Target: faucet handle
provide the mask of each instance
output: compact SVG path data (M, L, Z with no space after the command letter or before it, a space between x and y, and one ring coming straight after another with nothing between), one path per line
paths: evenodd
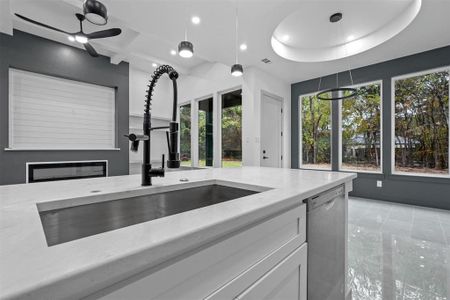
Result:
M137 152L139 147L139 141L136 136L135 134L131 134L127 135L123 135L126 137L130 140L131 144L130 150L133 152Z

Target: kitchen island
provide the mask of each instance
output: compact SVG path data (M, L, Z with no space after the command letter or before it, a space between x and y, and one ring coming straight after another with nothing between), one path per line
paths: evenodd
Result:
M182 295L182 299L225 299L230 295L243 299L255 292L260 294L271 285L264 280L268 275L275 276L268 281L274 283L297 270L290 282L306 284L306 205L301 201L342 185L346 194L350 191L355 174L347 173L252 167L230 169L209 169L167 173L165 178L155 178L152 187L140 187L140 175L124 176L4 186L0 187L0 299L120 299L125 297L129 299L175 299ZM44 229L40 213L74 207L204 186L210 184L252 190L252 194L235 199L83 237L49 245ZM292 289L286 287L281 292L291 293ZM303 300L306 287L299 291ZM255 288L255 282L264 288ZM284 269L294 264L294 269ZM296 263L304 267L296 269Z

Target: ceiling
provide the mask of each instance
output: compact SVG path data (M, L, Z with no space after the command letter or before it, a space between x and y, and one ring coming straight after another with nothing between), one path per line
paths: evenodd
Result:
M377 2L363 0L358 2L352 1L335 1L326 5L319 1L309 1L304 3L301 8L295 11L282 20L275 30L271 39L272 47L277 54L287 59L298 62L317 62L334 60L354 55L368 50L388 40L406 28L414 19L420 10L422 0L381 1ZM299 28L310 28L313 30L299 30ZM333 16L338 18L332 21Z
M102 0L108 8L110 18L107 25L101 27L86 23L86 32L101 30L112 27L121 27L124 33L114 38L91 41L99 53L110 56L113 64L123 60L128 61L140 68L151 71L153 63L161 64L166 63L171 64L182 73L189 73L190 69L206 62L219 62L229 65L234 64L235 32L235 14L236 2L239 6L239 43L245 42L248 46L247 51L239 51L239 60L245 67L255 66L287 82L292 83L348 69L375 63L440 47L450 45L450 19L448 15L450 8L450 0L423 0L421 9L411 24L395 36L369 50L346 58L323 62L296 62L279 57L272 48L271 38L280 23L293 13L297 13L300 21L294 18L288 27L292 45L304 47L329 47L341 43L351 34L356 39L377 31L391 20L399 17L404 9L412 0L238 0L146 0ZM74 46L80 46L71 42L62 34L28 24L12 15L15 11L38 21L70 32L78 30L78 23L73 14L80 11L82 0L1 0L3 7L7 4L15 28ZM322 17L330 15L338 9L346 16L352 16L344 27L346 35L327 34L328 19ZM170 53L184 37L186 28L189 40L194 44L194 58L186 59ZM201 17L201 22L198 26L191 23L190 18L195 15ZM266 57L273 62L267 65L260 61ZM320 26L322 18L325 25Z

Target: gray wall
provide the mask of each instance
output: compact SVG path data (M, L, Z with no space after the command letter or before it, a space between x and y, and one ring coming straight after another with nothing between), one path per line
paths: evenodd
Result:
M369 174L359 173L357 178L354 182L354 190L352 195L357 196L389 201L439 208L450 209L450 179L444 178L432 178L428 177L393 175L391 167L391 78L396 76L450 65L450 46L429 51L352 70L354 84L378 80L382 80L383 112L383 174ZM292 100L291 105L292 134L291 138L292 168L299 168L299 95L317 92L319 78L310 80L292 84L291 89ZM338 132L332 132L332 162L333 170L337 171L338 165ZM335 74L322 78L321 90L335 87ZM340 82L341 86L350 84L348 72L339 73ZM333 103L333 126L336 125L338 116L337 103ZM376 188L376 180L383 180L383 188Z
M86 51L15 30L13 37L0 32L0 184L12 184L25 182L25 162L45 161L108 160L109 175L127 175L129 166L128 161L129 152L127 138L120 138L128 133L129 103L129 63L121 63L117 65L111 64L108 57L103 56L95 58L88 55ZM121 150L97 151L71 151L4 151L8 146L8 71L10 67L33 72L100 85L116 88L116 109L117 147Z

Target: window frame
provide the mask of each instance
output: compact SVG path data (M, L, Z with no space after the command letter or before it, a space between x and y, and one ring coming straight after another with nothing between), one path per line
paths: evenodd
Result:
M180 117L180 107L189 104L191 105L191 167L198 168L221 168L222 138L222 129L221 131L222 119L221 109L222 101L222 95L237 90L243 90L243 85L237 85L232 87L218 91L207 93L199 97L189 97L184 101L180 101L177 105L178 108L177 113L178 122ZM198 124L199 102L208 99L212 99L213 103L213 166L199 166L199 141L198 136L199 132ZM242 102L243 112L242 119L244 119L244 97L242 97ZM180 137L179 135L178 140L180 146ZM244 144L242 150L244 154ZM243 139L243 134L241 138Z
M450 65L441 67L423 70L416 72L408 73L392 77L391 78L391 143L391 174L394 175L414 177L446 178L445 179L450 178L450 165L448 169L448 174L445 175L441 174L417 173L415 172L406 172L396 171L395 166L395 82L398 80L407 79L412 77L416 77L433 73L447 71L450 77ZM450 164L450 129L448 133L449 137L449 144L448 159ZM450 109L450 79L449 80L449 111ZM450 112L448 122L450 127Z
M185 101L177 104L177 113L179 128L180 133L181 131L181 107L189 105L190 107L190 122L191 120L190 134L191 136L190 141L191 153L190 151L191 160L191 164L186 166L187 167L194 167L194 162L192 148L193 139L192 130L193 126L192 125L192 117L193 111L192 113L193 108L192 101L188 100L190 101ZM181 134L178 134L178 144L180 151L180 157L181 155Z
M218 164L219 168L223 168L222 155L223 155L222 138L222 109L223 101L222 96L228 93L235 92L233 91L241 90L241 107L242 111L241 120L241 131L243 128L243 121L244 117L243 108L243 89L240 85L235 87L220 91L217 94L217 103L218 101L217 110L217 123L213 123L218 125L217 132L217 139L218 139L217 143L219 156L218 159ZM241 159L241 164L240 168L244 167L243 162L243 150L244 146L243 139L243 134L241 133L242 146L241 153L242 158ZM214 158L214 162L216 162L216 158Z
M384 156L383 145L383 137L384 133L383 126L383 80L381 79L360 83L348 86L345 88L358 88L362 86L365 86L373 84L380 84L380 171L358 170L354 170L350 169L342 168L342 145L343 147L342 138L342 119L343 121L342 112L342 100L339 101L338 122L339 141L338 145L339 149L339 158L338 169L339 171L348 172L362 173L373 174L383 174L384 170L383 160Z
M192 105L191 108L191 117L192 115L192 111L194 112L195 118L195 129L196 127L194 139L195 144L191 143L191 145L195 147L195 154L196 152L195 160L191 158L193 162L193 167L204 168L214 168L216 161L216 155L215 151L216 147L216 140L215 140L217 133L217 121L216 123L217 115L217 103L216 99L213 94L208 94L202 97L196 98L191 102L194 103L195 110L192 110ZM200 159L199 158L200 151L199 150L199 125L198 127L199 121L199 108L200 102L208 99L212 99L213 111L212 109L213 123L212 121L213 127L213 166L200 166L199 163ZM192 133L192 127L191 130L191 142L193 136ZM191 157L192 155L192 147L191 149ZM191 126L193 124L191 120Z
M333 126L333 112L332 101L327 101L330 102L330 168L324 169L319 168L303 167L303 157L302 153L303 147L303 142L302 119L302 104L301 102L303 97L314 96L319 92L313 92L304 94L298 96L298 102L299 108L298 106L299 119L298 117L299 122L298 126L299 126L299 163L299 169L309 170L322 171L333 171L333 146L332 139L334 130Z

